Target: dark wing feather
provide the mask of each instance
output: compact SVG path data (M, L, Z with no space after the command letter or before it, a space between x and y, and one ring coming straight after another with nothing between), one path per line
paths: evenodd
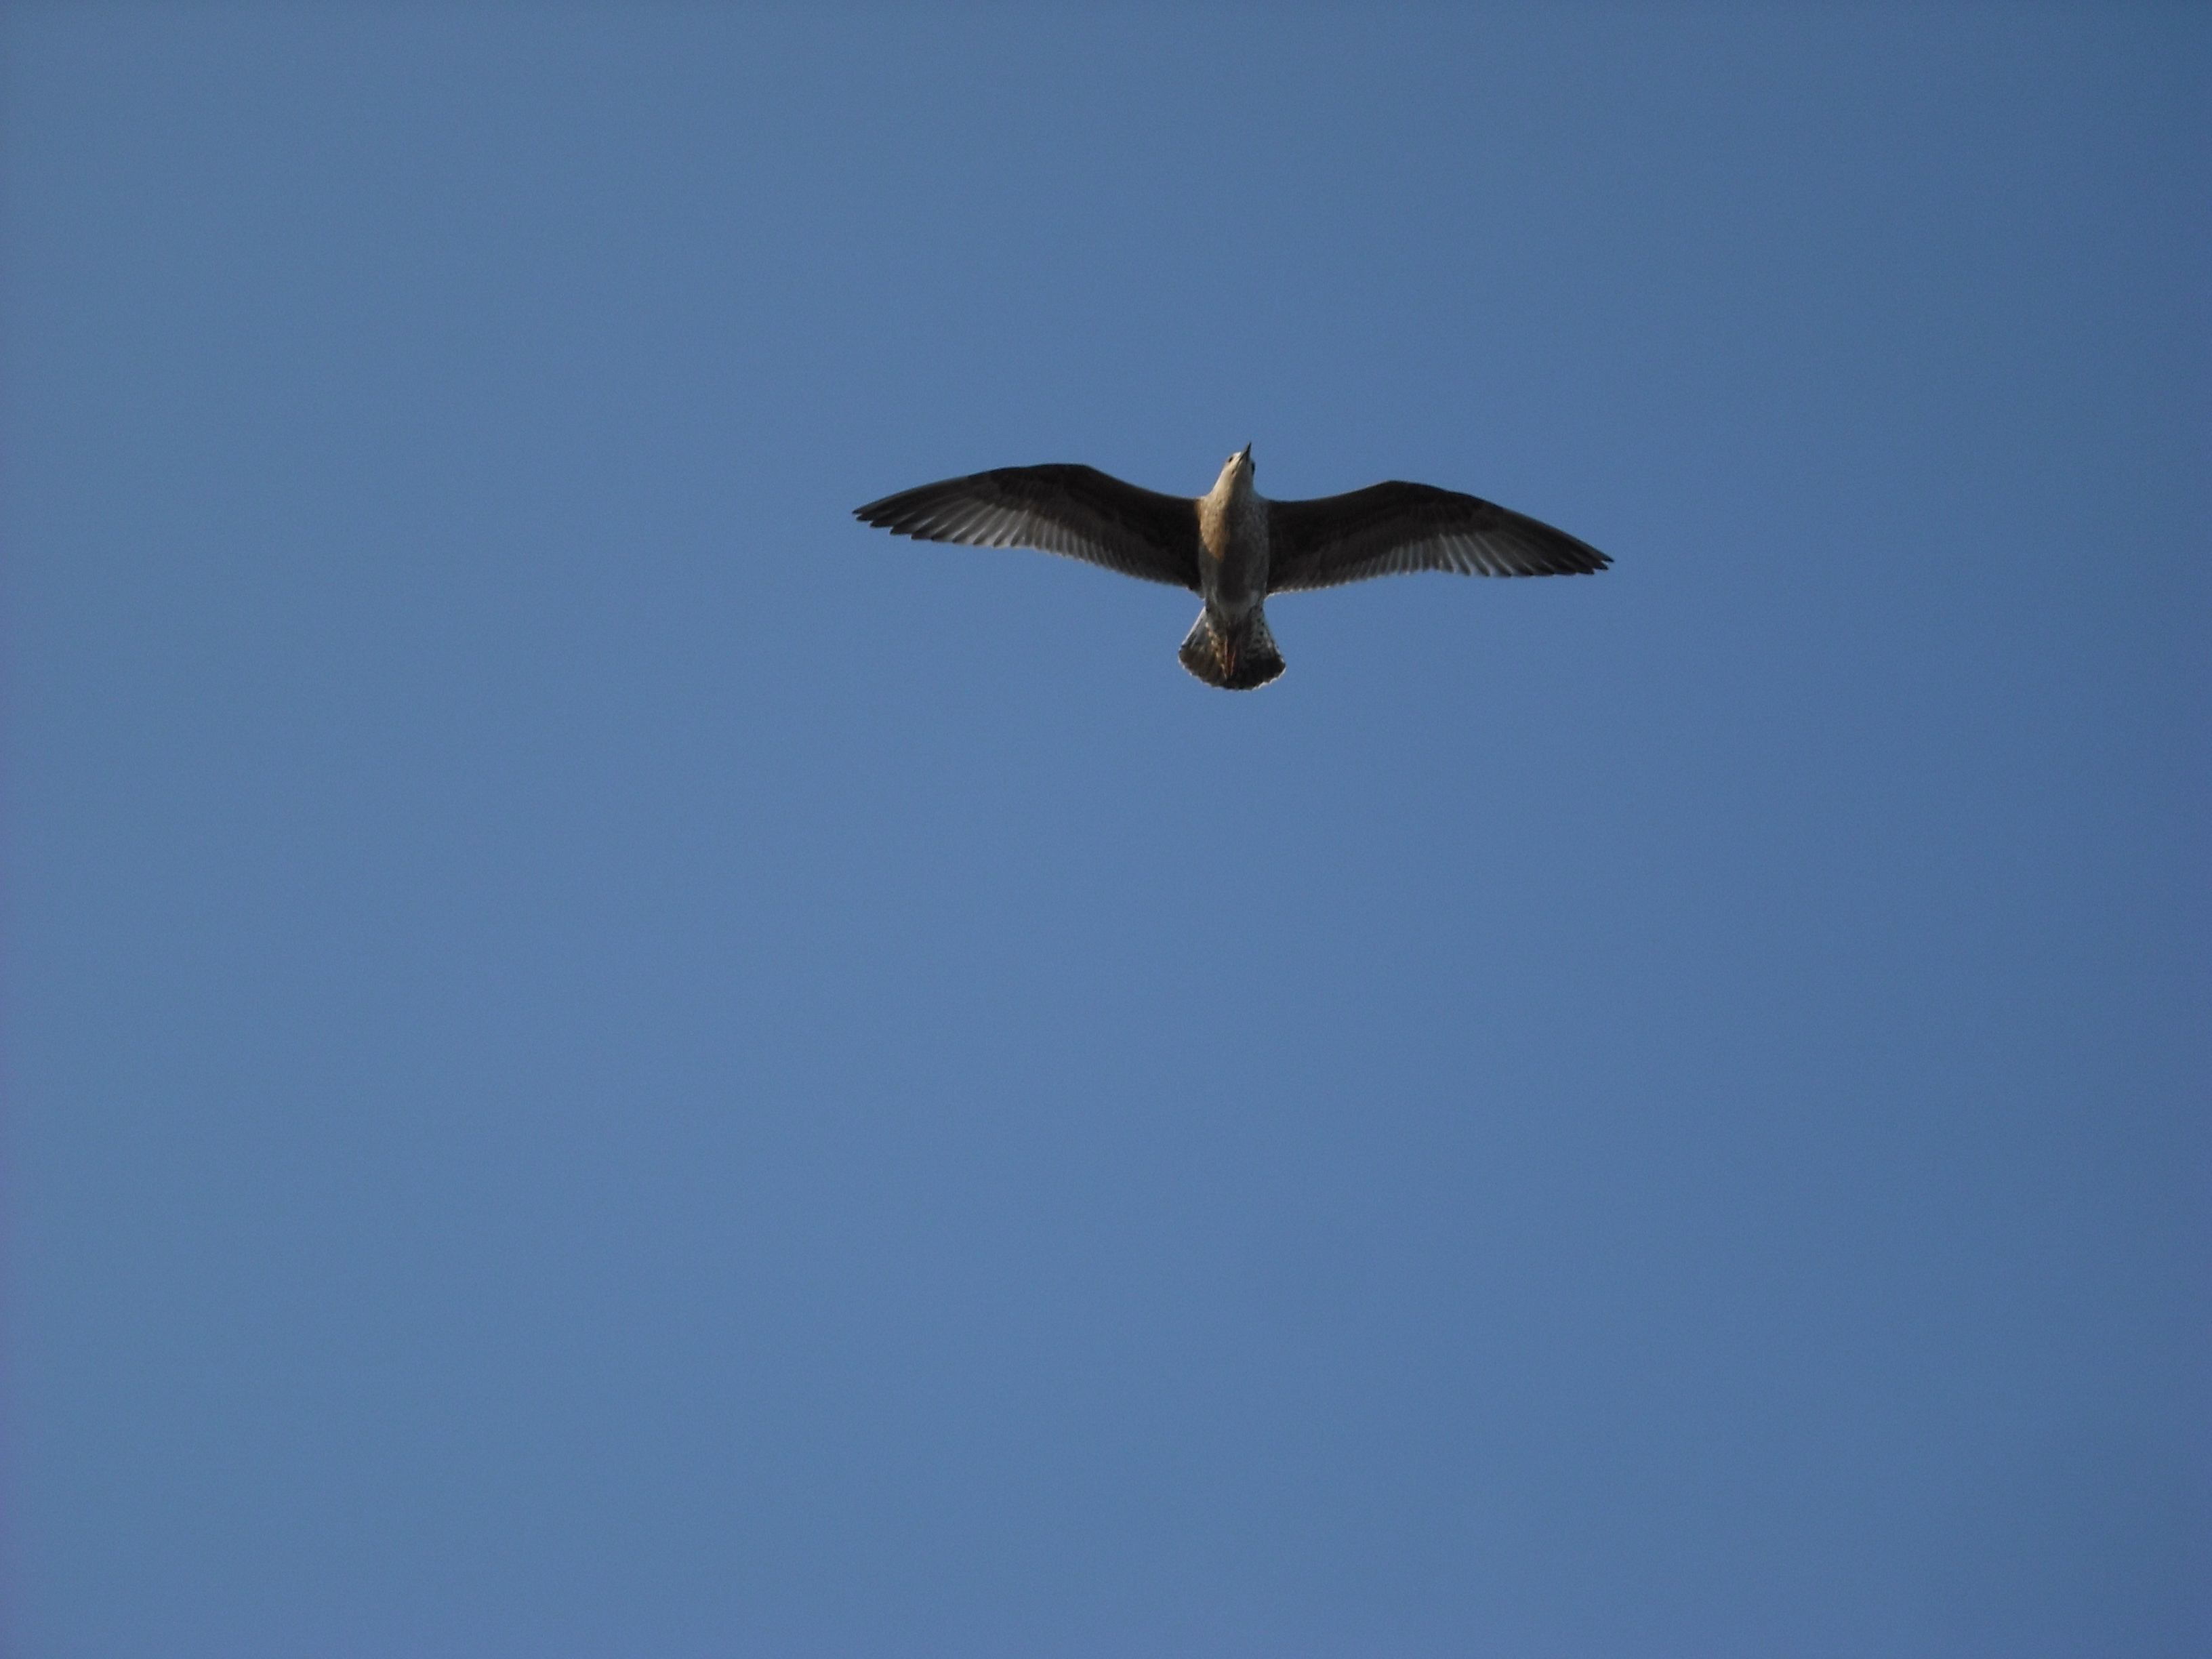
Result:
M1528 575L1595 573L1609 566L1608 556L1566 533L1479 498L1417 483L1390 482L1330 498L1270 503L1270 592L1323 587L1395 573L1427 570L1488 575Z
M1079 558L1129 575L1198 591L1198 523L1195 501L1141 489L1084 465L1049 465L1000 469L919 487L855 509L855 516L868 524L920 539L988 546L1026 547Z

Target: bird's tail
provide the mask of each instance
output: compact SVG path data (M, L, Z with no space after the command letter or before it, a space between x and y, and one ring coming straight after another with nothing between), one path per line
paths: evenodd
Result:
M1242 690L1261 686L1282 674L1285 665L1260 607L1255 605L1243 619L1219 627L1210 611L1202 611L1180 649L1179 659L1192 675L1218 688Z

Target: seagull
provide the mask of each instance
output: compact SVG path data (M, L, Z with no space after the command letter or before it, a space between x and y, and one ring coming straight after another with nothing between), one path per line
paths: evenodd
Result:
M1194 677L1223 690L1253 690L1278 678L1285 665L1264 617L1264 600L1275 593L1321 588L1395 573L1425 570L1503 576L1594 574L1611 564L1607 556L1563 532L1474 496L1414 483L1387 482L1347 494L1304 501L1270 501L1257 493L1250 445L1228 459L1212 490L1197 499L1154 493L1080 464L1002 468L921 486L854 509L861 522L920 540L1042 550L1201 594L1204 607L1178 653Z

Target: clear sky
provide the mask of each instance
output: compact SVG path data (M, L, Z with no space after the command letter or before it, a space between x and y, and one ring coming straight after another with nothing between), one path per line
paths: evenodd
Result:
M2201 9L941 11L15 6L0 26L0 629L5 632L4 1601L11 1656L763 1655L2176 1656L2212 1647L2212 15ZM1042 554L914 544L854 524L854 505L952 473L1066 459L1194 495L1248 441L1277 497L1409 477L1503 501L1614 556L1594 580L1399 579L1276 602L1282 681L1227 696L1176 664L1194 599Z

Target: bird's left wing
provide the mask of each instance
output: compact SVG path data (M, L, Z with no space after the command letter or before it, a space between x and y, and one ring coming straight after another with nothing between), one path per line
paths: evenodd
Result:
M854 509L861 521L919 539L989 546L1027 547L1079 558L1123 574L1196 591L1199 587L1197 504L1194 500L1151 492L1080 464L1000 469L919 487Z
M1610 565L1607 556L1563 532L1479 498L1418 483L1389 482L1344 495L1312 500L1273 501L1269 505L1269 592L1318 588L1392 574L1423 570L1504 576L1595 573Z

